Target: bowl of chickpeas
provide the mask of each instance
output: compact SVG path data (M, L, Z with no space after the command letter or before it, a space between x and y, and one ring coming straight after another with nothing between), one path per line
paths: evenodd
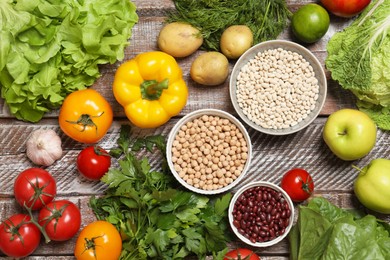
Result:
M255 45L246 51L237 61L230 76L229 88L231 101L235 110L245 123L258 131L272 135L285 135L297 132L305 128L314 121L321 111L325 103L327 91L327 82L325 72L321 64L311 51L297 43L285 40L270 40Z
M185 116L176 123L169 134L166 147L168 165L175 178L186 188L197 193L208 195L222 193L234 187L244 177L248 170L250 165L252 153L252 146L249 134L238 119L224 111L216 109L201 109L190 113Z
M228 217L231 228L238 238L245 243L251 246L258 247L266 247L274 245L283 240L288 234L292 227L294 219L294 206L292 201L286 192L279 186L270 182L262 181L256 181L245 185L236 192L230 201Z

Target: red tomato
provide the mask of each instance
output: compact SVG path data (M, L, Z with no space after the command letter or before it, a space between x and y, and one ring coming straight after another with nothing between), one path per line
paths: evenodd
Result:
M93 180L98 180L108 171L111 164L111 158L108 152L100 147L96 146L89 146L81 151L77 159L77 167L80 173L87 178Z
M314 183L309 173L305 169L296 168L286 172L282 179L281 184L282 189L287 193L294 202L301 202L309 198L314 190Z
M41 233L39 229L34 224L30 222L31 219L29 215L23 214L16 214L5 220L0 224L0 250L5 254L10 257L20 258L25 257L29 255L34 252L39 245L41 237Z
M14 192L15 198L20 205L23 206L25 205L33 210L36 210L41 208L45 205L52 201L56 194L56 181L49 172L43 169L39 168L30 168L23 171L19 174L14 183Z
M232 250L227 253L224 258L224 260L260 260L260 257L251 250L244 248L237 248L239 249Z
M51 240L58 241L63 241L71 239L78 231L80 229L81 221L81 214L79 208L73 203L67 200L56 200L58 201L53 201L40 210L38 218L38 223L44 228L46 233Z
M335 15L348 18L356 15L363 11L363 9L372 1L368 0L320 0L323 5L327 10Z

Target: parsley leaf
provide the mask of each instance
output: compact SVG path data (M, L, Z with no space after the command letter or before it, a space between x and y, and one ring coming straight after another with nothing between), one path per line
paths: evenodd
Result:
M200 259L205 259L206 255L222 256L221 251L226 251L229 235L227 216L227 211L231 197L230 193L212 197L197 194L183 189L178 184L167 167L165 148L166 144L164 136L158 135L135 139L131 138L131 130L129 126L123 126L117 142L118 147L110 151L118 160L119 168L111 168L101 181L108 185L108 189L102 197L91 197L90 205L97 218L101 220L106 220L115 225L123 236L123 247L121 259L182 259L190 255L195 255ZM142 149L147 153L158 152L162 155L160 169L153 169L146 155L139 159Z

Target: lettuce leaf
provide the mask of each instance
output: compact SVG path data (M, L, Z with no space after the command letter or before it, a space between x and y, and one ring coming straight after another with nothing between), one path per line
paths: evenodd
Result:
M132 28L138 21L135 4L128 0L70 0L66 1L54 0L2 0L0 4L0 38L0 80L1 94L13 115L18 119L33 122L39 121L45 113L60 106L67 95L71 92L91 86L100 77L99 64L112 64L124 58L124 48L128 45L132 32Z
M343 209L337 207L324 198L320 197L316 197L311 200L307 206L300 206L298 219L292 230L289 234L289 238L291 250L291 259L327 259L331 260L344 259L374 259L381 260L390 259L390 247L389 224L378 219L372 215L365 215L360 212Z
M339 83L343 88L351 91L358 99L357 106L363 111L368 113L381 129L390 130L390 115L389 110L384 108L390 108L390 62L389 64L390 57L390 0L375 0L347 27L342 31L335 34L329 41L327 45L327 49L328 55L325 62L327 69L331 71L331 77Z

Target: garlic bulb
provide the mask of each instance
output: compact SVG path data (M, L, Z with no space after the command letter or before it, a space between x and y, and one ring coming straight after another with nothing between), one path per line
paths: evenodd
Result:
M26 144L27 148L27 157L34 163L38 165L47 166L51 165L62 156L61 140L54 130L48 129L40 129L32 132Z

